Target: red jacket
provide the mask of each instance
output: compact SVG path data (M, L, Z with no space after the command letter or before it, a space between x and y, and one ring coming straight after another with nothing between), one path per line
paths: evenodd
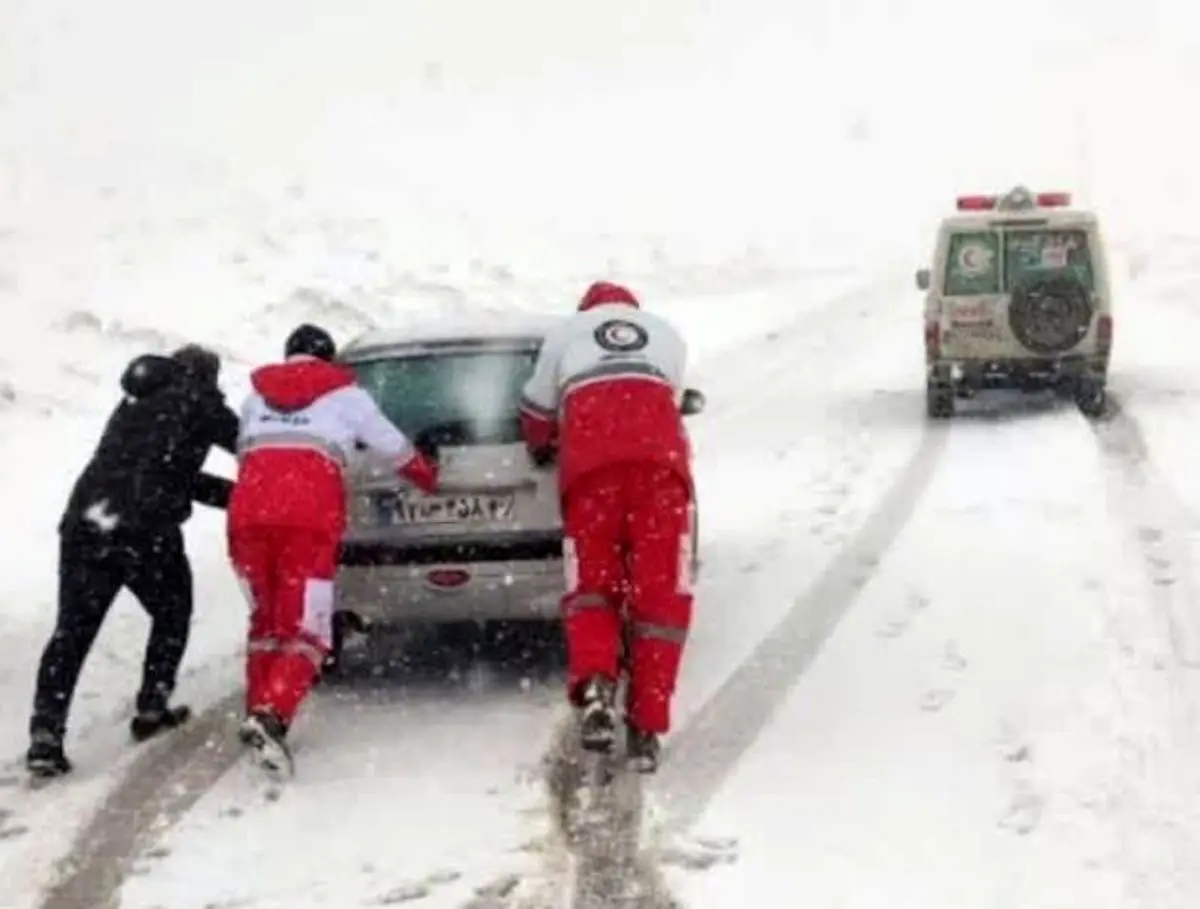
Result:
M671 324L638 308L621 297L620 302L593 303L547 336L533 374L523 391L522 424L525 439L532 451L557 446L559 486L565 495L580 477L611 464L635 462L670 467L691 489L692 483L690 447L680 408L687 347Z
M358 385L350 369L308 357L293 357L282 363L260 367L251 376L253 390L243 405L238 446L239 469L228 509L230 530L261 525L305 529L339 538L345 529L347 490L345 473L356 442L361 442L383 455L396 458L398 473L428 492L436 486L436 467L414 449L409 439L385 417L368 393Z

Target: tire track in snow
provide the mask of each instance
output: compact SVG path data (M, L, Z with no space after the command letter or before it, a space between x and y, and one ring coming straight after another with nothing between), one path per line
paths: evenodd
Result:
M655 834L661 838L684 833L699 819L722 785L778 711L875 572L884 555L909 520L934 475L949 432L948 423L926 423L919 445L856 533L808 589L796 598L786 614L695 714L670 739L659 774L647 786L667 816ZM580 820L586 786L574 720L569 715L558 728L545 764L556 835L573 860L570 909L677 909L678 904L667 890L654 855L641 850L644 795L640 777L626 778L603 794L599 822ZM498 885L484 886L463 909L528 909L561 905L562 893L516 896Z
M119 909L121 891L141 857L192 809L245 754L236 734L243 715L243 691L235 691L195 717L190 723L146 745L88 819L66 856L57 863L57 879L40 898L37 909Z
M684 790L698 793L684 801L675 826L689 825L810 663L904 522L931 475L945 435L943 427L930 427L900 478L808 594L798 599L788 615L678 736L692 749L689 737L699 739L699 748L712 749L706 740L714 735L727 738L725 727L712 731L708 724L730 711L739 718L735 747L712 748L717 761L705 761L706 773L671 774L669 763L664 769L668 797ZM241 754L235 733L241 694L230 695L138 757L81 831L68 855L58 864L59 878L45 893L37 909L118 909L120 889L141 852L175 823L221 778ZM777 342L813 324L823 327L822 338L809 340L820 345L827 334L866 317L859 304L898 284L891 276L843 292L775 329L753 347L771 355L757 362L755 381L769 381L792 369L798 351ZM654 886L656 907L667 898ZM767 685L754 685L754 676L761 674ZM626 831L625 836L637 840L637 831ZM640 816L640 812L620 812L625 816ZM738 360L746 358L745 349L738 351ZM756 703L747 710L746 698Z
M1194 614L1197 600L1196 576L1185 534L1179 529L1188 523L1177 501L1153 467L1148 446L1140 426L1116 398L1110 396L1110 411L1106 417L1089 422L1107 466L1113 470L1118 481L1113 487L1114 503L1122 514L1141 553L1153 596L1167 624L1173 654L1180 665L1189 668L1200 668L1200 622Z
M777 711L854 601L911 515L934 474L949 429L946 423L925 423L918 446L861 525L807 592L797 597L786 614L669 742L660 774L646 787L656 794L668 817L655 833L657 838L687 832ZM679 909L661 877L660 861L682 859L691 866L695 857L661 855L641 843L644 791L639 777L605 794L600 824L576 821L585 784L571 716L559 728L545 761L555 839L564 853L556 857L560 875L566 861L567 883L522 894L515 874L480 888L462 909L547 909L563 905L563 887L570 892L570 909ZM783 377L793 377L809 348L829 349L838 336L871 315L865 304L899 285L888 277L847 290L753 342L716 358L718 363L750 361L754 365L736 381L721 383L727 406L709 413L726 412L740 420L779 410L778 397L760 394L763 387L776 388ZM724 847L713 845L712 859L720 860ZM683 762L670 760L678 752L686 754Z
M889 547L906 524L933 477L949 431L948 423L927 423L920 444L861 527L805 593L797 596L788 612L697 713L670 740L654 790L667 815L664 830L668 833L682 833L697 821L742 757L764 730L876 570Z
M907 521L932 478L951 423L928 424L920 445L859 531L806 593L797 598L787 614L696 714L671 739L662 770L652 785L667 815L662 831L668 835L685 833L699 818L814 660ZM1200 666L1200 630L1186 607L1193 600L1190 557L1171 529L1179 525L1171 497L1148 463L1148 448L1137 422L1114 401L1110 417L1089 422L1104 458L1119 478L1118 503L1142 552L1154 595L1160 599L1176 659L1185 667ZM639 866L634 872L646 878L647 898L631 904L648 908L671 904L651 876L654 870ZM637 820L627 829L612 830L602 848L626 853L639 834ZM641 789L626 795L630 808L642 801ZM556 804L564 796L555 791Z
M1146 861L1122 870L1128 882L1127 894L1147 905L1185 905L1182 894L1195 885L1194 858L1197 852L1197 800L1179 795L1197 792L1194 756L1200 744L1200 682L1195 672L1200 666L1200 616L1196 615L1197 578L1188 537L1193 517L1152 462L1150 449L1140 424L1110 392L1110 412L1103 418L1090 422L1108 477L1108 497L1119 523L1143 562L1149 611L1160 624L1169 652L1154 658L1154 667L1166 681L1158 703L1170 719L1170 749L1134 749L1134 771L1139 782L1158 781L1149 791L1130 799L1123 821L1126 843L1153 838L1154 868L1146 867Z
M204 795L237 760L241 750L235 734L240 715L241 692L228 696L144 752L135 761L82 830L69 854L59 863L59 878L44 894L38 909L118 909L120 889L138 857L163 831L173 825Z
M611 767L616 773L610 785L595 790L588 782L599 759L584 753L579 744L580 731L577 717L572 711L558 724L546 760L546 784L550 793L556 833L573 857L569 883L570 909L678 909L653 859L640 847L645 802L642 777ZM466 909L504 909L504 902L477 900ZM544 898L533 901L549 905L553 900Z

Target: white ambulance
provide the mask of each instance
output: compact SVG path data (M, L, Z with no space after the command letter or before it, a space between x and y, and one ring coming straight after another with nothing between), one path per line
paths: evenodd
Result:
M956 401L990 388L1012 388L1031 392L1051 389L1074 400L1084 415L1101 416L1105 410L1107 377L1113 333L1111 292L1105 247L1095 214L1071 206L1071 195L1061 192L1034 192L1019 186L1004 194L959 196L956 214L947 217L939 227L931 266L916 272L917 289L925 292L924 325L928 416L938 419L953 416Z

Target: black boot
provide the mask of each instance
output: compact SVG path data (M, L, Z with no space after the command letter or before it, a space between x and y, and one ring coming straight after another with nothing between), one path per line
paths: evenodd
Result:
M255 751L256 763L272 777L290 777L294 772L294 764L291 752L286 741L288 730L286 724L271 711L252 711L239 727L238 736L241 743Z
M26 768L33 777L47 779L62 776L71 772L74 767L65 755L62 736L50 730L34 730L31 735L31 742L25 758Z
M583 749L591 752L610 753L614 745L617 725L615 703L615 684L610 680L601 676L594 676L580 686L577 702L580 712L580 742Z
M163 706L140 710L130 722L130 732L135 741L141 743L164 731L176 728L187 722L191 717L191 710L186 704L173 707Z
M629 768L640 774L653 774L658 770L661 748L659 737L655 733L645 732L632 725L627 725L626 754Z

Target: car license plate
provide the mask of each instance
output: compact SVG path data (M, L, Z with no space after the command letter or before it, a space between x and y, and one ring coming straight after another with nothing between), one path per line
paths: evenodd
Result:
M513 494L462 494L411 499L401 498L396 499L392 511L393 522L397 524L418 525L456 523L480 523L511 520L515 509L515 498Z

